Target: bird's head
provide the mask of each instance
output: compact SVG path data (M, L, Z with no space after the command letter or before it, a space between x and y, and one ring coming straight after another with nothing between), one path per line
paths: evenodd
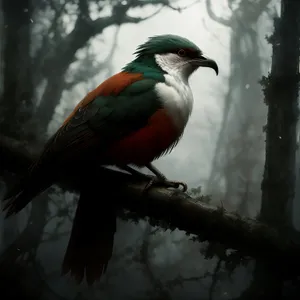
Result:
M188 79L191 74L200 67L208 67L213 69L218 75L218 66L215 61L203 55L203 52L194 43L187 39L176 35L172 35L162 35L151 37L146 42L139 46L134 54L136 54L136 59L130 64L142 64L150 68L157 67L161 68L165 72L172 74L176 73L185 79Z

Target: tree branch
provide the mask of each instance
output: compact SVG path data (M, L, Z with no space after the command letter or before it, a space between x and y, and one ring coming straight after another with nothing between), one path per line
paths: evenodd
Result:
M152 229L150 225L148 225L145 230L143 240L140 251L140 262L144 264L145 272L149 281L153 288L155 298L160 299L168 300L172 300L172 299L167 289L165 289L164 285L161 281L161 280L156 278L153 273L149 259L149 242L151 233L151 229Z
M210 18L216 22L217 22L225 26L229 26L229 28L232 24L231 19L226 19L216 15L212 7L212 1L210 0L205 0L206 8L208 14Z
M87 19L87 20L91 20L90 17L89 10L89 6L87 0L79 0L78 6L79 10L79 17L83 17Z
M266 11L268 5L270 4L271 0L261 0L254 3L252 4L252 8L253 9L249 10L250 19L257 20L262 13L262 12Z
M113 57L117 48L117 44L118 36L120 29L120 27L118 26L113 37L113 41L108 54L102 61L98 62L95 58L96 58L96 54L91 52L88 46L86 48L86 55L84 59L78 60L79 66L74 70L69 70L69 73L67 77L72 77L71 80L66 80L65 85L65 90L69 90L78 84L86 80L86 78L94 78L100 72L105 70L109 68L112 62Z
M223 18L215 13L212 7L212 0L206 0L205 3L207 12L210 18L215 21L225 26L232 27L234 21L238 21L240 25L248 26L248 23L252 23L256 22L259 17L262 13L262 12L266 10L271 0L261 0L253 3L248 0L243 0L234 11L232 7L233 2L229 0L228 6L232 12L232 16L227 19Z
M148 182L143 179L121 172L100 167L96 170L103 189L99 188L99 195L103 201L115 201L120 207L138 213L140 217L149 216L150 220L161 220L160 225L166 224L166 228L183 230L190 234L195 234L199 241L219 242L229 248L238 249L242 255L247 255L269 261L276 260L279 268L286 272L288 276L293 276L293 269L296 273L300 266L299 254L300 250L300 245L295 243L287 236L286 232L281 233L263 223L247 218L243 218L234 213L228 212L222 208L217 208L201 202L197 202L186 194L176 190L172 190L159 187L152 187L145 195L144 188ZM32 162L37 155L39 147L31 148L26 145L5 136L0 136L0 157L2 170L19 173L25 170ZM76 174L76 170L71 170L76 176L61 174L58 180L59 185L66 189L75 190L80 180L80 174Z

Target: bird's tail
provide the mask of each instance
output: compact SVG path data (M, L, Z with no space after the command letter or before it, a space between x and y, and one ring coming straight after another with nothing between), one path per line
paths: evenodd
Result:
M76 279L77 283L81 283L85 274L87 283L91 285L103 275L106 271L108 263L112 255L113 247L114 235L116 231L116 212L113 206L109 205L104 205L99 201L95 201L95 196L97 195L97 191L91 185L82 189L79 200L68 245L62 267L62 274L66 274L70 272L72 276Z
M48 173L43 172L37 165L33 165L26 175L24 176L16 183L7 191L3 200L4 204L3 211L6 211L6 218L14 214L16 214L24 208L27 204L31 202L32 199L47 188L52 184L52 180Z

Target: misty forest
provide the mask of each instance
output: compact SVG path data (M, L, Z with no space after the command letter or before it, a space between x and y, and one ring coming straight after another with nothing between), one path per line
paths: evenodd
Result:
M10 1L0 0L0 199L4 198L5 193L30 166L48 140L83 97L106 79L118 72L133 59L135 48L153 35L174 34L191 39L206 55L218 62L219 70L217 77L211 69L200 68L189 78L194 97L194 109L182 139L172 152L153 162L170 179L188 183L187 192L153 184L146 194L142 192L147 180L113 168L94 167L97 177L97 189L92 198L103 210L113 205L117 212L117 228L114 238L113 253L105 274L91 286L84 281L79 285L69 274L61 275L61 266L68 242L78 201L78 183L82 175L75 170L70 177L61 173L56 183L39 195L19 213L6 219L1 208L0 219L0 299L83 300L103 299L112 300L205 300L300 299L300 162L298 114L300 38L300 1L294 0L35 0Z

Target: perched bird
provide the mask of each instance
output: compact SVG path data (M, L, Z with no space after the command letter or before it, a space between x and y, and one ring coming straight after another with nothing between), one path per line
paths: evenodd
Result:
M187 39L176 35L161 35L150 38L136 49L136 58L125 66L122 71L106 80L83 98L57 131L49 140L40 156L27 173L6 195L4 210L7 211L6 217L19 212L36 196L54 183L61 169L67 170L71 166L86 176L79 187L80 196L67 249L62 268L64 274L70 272L80 283L85 275L87 281L90 285L105 272L113 251L113 240L116 229L116 212L107 202L98 207L99 201L95 201L100 180L92 173L95 163L102 165L114 165L133 174L143 174L129 166L146 167L154 173L149 182L149 186L156 182L178 188L180 183L167 180L150 162L172 150L181 138L191 113L193 105L193 96L188 81L191 74L200 67L211 67L218 75L218 67L215 61L204 56L201 50L193 43Z

